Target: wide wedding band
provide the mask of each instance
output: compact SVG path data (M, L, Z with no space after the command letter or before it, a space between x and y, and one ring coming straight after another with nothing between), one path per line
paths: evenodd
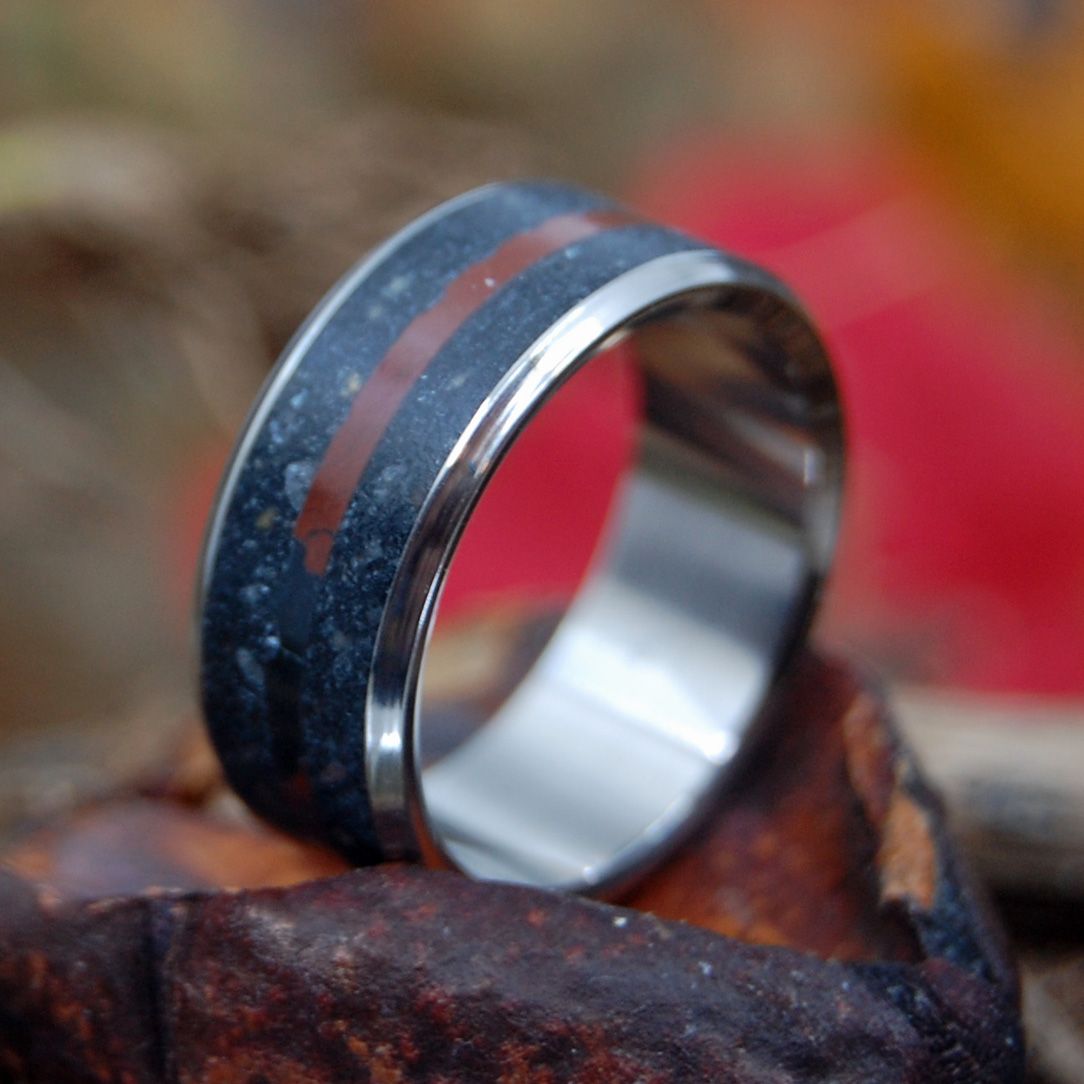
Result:
M660 859L695 824L750 741L805 632L834 546L843 466L840 411L830 366L815 332L787 290L764 271L577 188L544 182L483 187L427 213L372 254L332 289L289 345L257 401L228 470L208 532L202 576L202 696L209 729L231 784L257 813L287 830L332 846L357 864L418 856L483 877L588 891L612 889ZM643 390L637 453L622 482L602 554L533 668L469 738L429 764L419 753L420 679L438 595L463 527L507 449L551 394L595 354L626 337Z

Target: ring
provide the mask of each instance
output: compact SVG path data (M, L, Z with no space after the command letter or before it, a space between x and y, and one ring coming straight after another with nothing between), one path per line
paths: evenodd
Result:
M807 628L836 542L843 459L841 412L829 361L814 329L788 291L768 273L587 191L552 183L510 183L473 191L424 215L366 258L329 293L292 340L259 396L227 471L207 533L200 581L201 687L207 725L230 783L256 813L290 832L330 845L356 864L419 858L480 877L600 893L625 884L662 858L697 823L752 740ZM551 395L594 355L626 339L642 394L636 453L621 482L601 556L526 676L469 736L430 764L422 758L422 669L439 594L464 526L507 450Z

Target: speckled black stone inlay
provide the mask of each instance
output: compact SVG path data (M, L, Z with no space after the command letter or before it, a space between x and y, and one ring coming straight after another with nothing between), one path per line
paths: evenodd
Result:
M341 524L323 577L306 572L302 547L292 530L327 447L372 371L413 319L439 301L450 282L509 239L559 214L610 207L601 197L559 185L519 184L480 189L386 251L356 281L295 362L288 347L282 365L297 364L292 376L274 386L276 395L236 479L214 551L202 620L202 678L204 707L211 733L232 784L257 812L291 831L322 840L361 864L381 859L365 790L363 708L374 639L404 544L441 465L477 408L518 356L573 305L621 273L661 255L705 246L679 234L646 224L612 228L546 256L502 287L454 333L410 390L371 458ZM295 341L302 342L322 318L319 312Z

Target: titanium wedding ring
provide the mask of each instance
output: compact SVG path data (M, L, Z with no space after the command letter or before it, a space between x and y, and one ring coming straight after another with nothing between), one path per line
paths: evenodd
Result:
M599 893L627 882L671 850L712 802L804 637L835 540L843 460L840 410L829 362L813 328L785 287L762 270L582 190L556 183L512 183L475 190L424 215L369 256L329 293L289 345L258 399L227 472L208 531L201 582L202 697L210 732L231 784L255 812L289 831L325 843L358 864L417 857L483 877ZM622 481L601 557L528 674L462 743L423 764L422 665L442 583L465 524L507 449L549 397L596 353L628 337L644 402L635 459Z

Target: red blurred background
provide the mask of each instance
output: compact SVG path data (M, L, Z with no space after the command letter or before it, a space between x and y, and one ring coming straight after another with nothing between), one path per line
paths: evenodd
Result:
M182 14L164 3L111 0L90 7L21 0L0 19L0 378L0 579L3 583L1 724L11 734L79 727L160 707L163 715L191 711L190 597L196 555L213 486L249 399L288 334L323 290L367 247L425 206L490 177L549 172L606 188L656 216L768 265L797 290L833 348L846 401L851 449L842 547L818 634L893 680L1078 699L1084 694L1084 469L1084 334L1077 301L1084 277L1084 28L1074 4L879 2L858 17L840 0L743 5L725 0L537 0L519 5L477 0L192 3ZM627 389L601 366L575 384L516 451L471 528L444 609L467 614L472 592L532 582L543 594L566 594L586 561L628 432ZM551 526L557 515L567 527L558 547Z

